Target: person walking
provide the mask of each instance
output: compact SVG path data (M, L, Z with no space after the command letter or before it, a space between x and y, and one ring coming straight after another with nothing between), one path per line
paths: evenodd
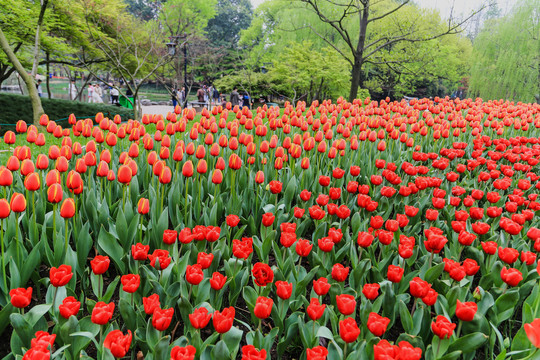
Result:
M186 99L186 94L185 87L182 87L181 91L180 88L177 93L177 96L179 100L179 104L181 107L185 107Z
M112 87L110 91L111 97L112 101L111 99L113 105L119 105L119 91L116 87Z
M239 105L240 100L240 96L236 87L235 87L230 95L230 101L233 107L237 105Z
M213 103L216 105L220 104L219 103L219 99L220 95L217 89L214 86L213 91L212 97L213 99Z
M203 88L202 87L198 89L197 94L198 102L202 104L203 103L204 103L205 92Z
M41 83L42 85L42 80L37 80L36 88L38 93L38 94L39 97L43 97L43 93Z
M78 92L76 87L75 80L72 79L70 82L68 90L69 92L70 99L73 101L77 99Z
M98 84L97 83L94 87L93 97L94 103L103 103L102 97L103 93L101 86Z
M94 102L94 98L93 96L94 92L94 88L92 84L90 83L88 86L88 101L89 103L93 103Z
M248 109L252 108L250 106L250 100L251 100L247 92L245 92L243 96L243 107L247 107Z
M178 101L177 98L177 94L178 92L176 88L173 88L171 96L172 104L175 109L176 106Z

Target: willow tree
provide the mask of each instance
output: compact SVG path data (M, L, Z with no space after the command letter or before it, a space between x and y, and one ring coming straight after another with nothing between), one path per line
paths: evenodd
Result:
M486 22L482 30L475 40L471 62L471 74L469 84L469 95L490 99L504 99L527 102L540 101L540 0L520 0L507 16Z

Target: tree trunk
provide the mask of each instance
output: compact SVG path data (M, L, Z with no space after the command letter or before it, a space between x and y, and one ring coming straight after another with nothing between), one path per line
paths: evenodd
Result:
M46 52L46 72L47 70L46 79L46 85L48 97L48 99L51 99L52 97L50 86L50 56L49 52Z
M49 0L41 0L41 6L40 13L38 19L36 30L34 49L33 58L33 65L31 73L34 78L37 73L38 63L39 65L39 59L40 39L41 27L43 22L44 16Z
M352 68L352 75L350 92L349 97L349 101L352 102L357 96L359 87L363 86L363 82L362 67L364 60L364 49L368 23L369 13L369 0L365 4L363 10L359 14L359 37L358 42L354 56L354 64Z
M0 46L6 54L9 60L13 65L26 84L27 88L31 101L33 112L33 124L39 124L39 119L44 112L42 107L41 100L38 94L36 87L32 78L26 71L12 50L1 28L0 29Z
M363 82L362 77L362 63L359 61L355 61L355 62L352 68L352 72L351 87L349 97L349 102L352 102L357 96L359 87L360 87Z

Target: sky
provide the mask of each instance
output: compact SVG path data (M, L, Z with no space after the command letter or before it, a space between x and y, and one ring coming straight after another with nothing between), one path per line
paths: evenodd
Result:
M483 4L489 2L486 0L413 0L422 7L430 8L434 8L438 10L443 18L449 18L453 6L455 14L459 16L467 15L481 7ZM508 12L513 4L517 3L517 0L497 0L500 10L501 8L503 14ZM250 0L254 7L254 8L266 0Z

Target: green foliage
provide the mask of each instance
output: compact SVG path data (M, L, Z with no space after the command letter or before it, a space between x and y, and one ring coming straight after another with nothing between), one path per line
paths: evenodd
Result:
M85 116L89 117L99 112L103 112L105 116L112 118L117 114L121 115L123 119L133 118L133 111L125 108L103 104L94 104L56 99L50 99L42 98L42 105L46 114L49 116L50 120L66 119L72 112L77 117L81 117ZM0 124L14 124L19 120L23 120L28 123L32 123L32 116L31 105L29 97L25 96L0 93L0 107L2 110L0 113ZM1 126L0 133L10 130L14 131L14 127L8 126ZM59 125L68 126L66 121L58 123Z
M218 0L216 7L216 15L208 21L206 32L211 45L215 47L222 46L229 48L237 45L240 38L240 31L246 29L250 26L253 14L252 6L249 0Z
M486 22L482 31L475 40L471 61L470 96L491 99L505 99L528 102L540 101L540 23L538 12L540 5L540 0L520 0L507 16Z
M367 29L362 73L365 87L377 98L389 96L393 98L420 93L427 95L439 95L448 94L457 87L460 80L467 74L468 64L471 48L470 41L459 35L448 35L424 41L447 30L448 24L434 11L422 9L411 3L386 16L387 12L400 4L397 0L386 0L371 3L369 19L381 18L370 23ZM339 73L350 72L354 59L353 52L357 50L348 46L339 33L328 24L321 21L313 9L299 0L269 0L260 5L256 10L251 26L242 33L240 43L247 51L247 65L256 68L279 57L281 53L286 52L291 43L301 44L306 41L310 42L313 49L326 59L325 63L332 65L339 56L341 60L335 67ZM340 19L343 7L337 6L331 1L315 1L321 13L330 19L341 20L340 24L347 33L353 48L358 43L359 31L359 12L351 10L346 16ZM402 38L414 41L398 41L374 51L377 47L394 38ZM319 62L312 62L313 72L318 69L324 72L324 66ZM339 95L346 95L346 88L336 87L340 89ZM335 97L336 92L329 90L329 96Z

